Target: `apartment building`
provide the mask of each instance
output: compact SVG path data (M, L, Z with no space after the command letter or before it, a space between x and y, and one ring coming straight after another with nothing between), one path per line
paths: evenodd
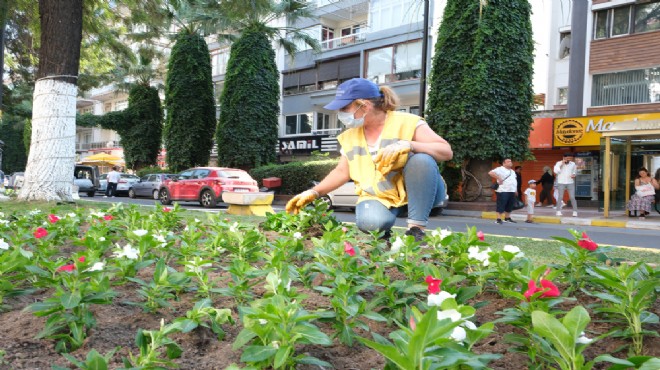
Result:
M579 169L576 192L577 199L598 200L605 209L623 209L631 191L630 184L639 167L644 166L653 172L660 168L660 0L600 0L582 1L558 0L553 2L550 42L548 85L546 107L556 118L551 120L553 125L550 149L557 152L570 151L576 154Z

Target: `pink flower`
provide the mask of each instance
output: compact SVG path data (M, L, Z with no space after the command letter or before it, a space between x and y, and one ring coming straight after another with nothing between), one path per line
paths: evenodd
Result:
M168 207L165 207L161 210L166 213L172 212L171 211L172 209Z
M476 234L476 235L480 241L484 241L485 239L485 235L482 231L478 231Z
M354 256L356 252L355 251L354 247L347 241L345 241L344 244L344 251L350 256Z
M409 319L409 324L412 331L414 331L416 328L416 323L415 319L413 315L411 315Z
M48 221L52 224L53 224L60 220L59 217L53 214L49 214L48 217Z
M342 226L342 232L344 233L348 232L348 228L344 226L343 228Z
M440 279L433 278L431 275L427 276L425 280L428 285L428 293L431 294L438 294L440 291L440 285L443 281Z
M578 242L577 244L582 248L586 249L589 251L595 251L598 247L597 243L590 239L586 233L587 232L583 232L582 237Z
M48 235L48 231L45 229L41 227L40 227L36 229L36 231L32 234L38 239L44 237Z
M540 280L541 287L537 287L534 280L530 280L528 283L528 290L524 294L525 298L529 301L533 295L539 292L543 292L539 298L549 298L556 297L560 296L560 291L551 281L543 279Z
M59 272L73 272L71 271L75 270L75 264L69 264L61 266L56 270Z
M105 215L103 218L104 220L109 221L113 220L114 218L113 216L108 214L109 215Z
M79 262L83 262L84 263L85 261L85 257L83 256L79 257L78 260Z

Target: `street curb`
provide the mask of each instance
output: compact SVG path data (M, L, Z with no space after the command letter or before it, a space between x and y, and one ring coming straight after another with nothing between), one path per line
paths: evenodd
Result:
M619 221L601 220L592 220L591 224L593 225L591 226L611 227L626 228L628 223L628 222Z
M569 217L549 216L534 216L533 221L536 223L559 224L564 224L580 226L610 227L615 228L625 228L651 230L660 230L660 224L653 224L637 221L627 221L605 220ZM479 216L478 212L455 211L450 215L454 216L477 217L484 219L496 220L497 216L496 212L482 211ZM512 219L516 221L526 221L526 215L516 214L511 214Z

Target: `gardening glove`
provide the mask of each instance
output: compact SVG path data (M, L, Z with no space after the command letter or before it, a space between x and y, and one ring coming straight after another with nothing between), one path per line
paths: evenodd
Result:
M387 146L380 151L374 160L376 163L376 169L384 175L391 171L393 169L397 169L403 167L406 163L398 163L399 159L404 155L412 151L412 146L409 141L401 140Z
M290 200L287 204L285 208L286 212L292 214L298 214L301 209L319 197L319 193L313 189L309 189L297 195Z

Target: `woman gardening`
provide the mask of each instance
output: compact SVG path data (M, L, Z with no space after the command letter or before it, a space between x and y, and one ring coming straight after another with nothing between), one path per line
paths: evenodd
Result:
M341 147L341 155L338 165L316 186L295 196L286 205L286 212L297 214L300 209L317 198L336 189L351 179L355 182L358 203L356 209L356 224L363 232L380 231L387 237L398 215L408 205L407 235L413 235L416 241L422 241L431 209L443 202L445 194L444 183L436 163L453 159L453 152L448 142L435 133L421 117L411 114L395 111L398 101L393 91L387 87L380 87L367 79L355 78L342 83L338 88L335 99L323 108L330 110L338 110L337 117L348 129L337 137Z

